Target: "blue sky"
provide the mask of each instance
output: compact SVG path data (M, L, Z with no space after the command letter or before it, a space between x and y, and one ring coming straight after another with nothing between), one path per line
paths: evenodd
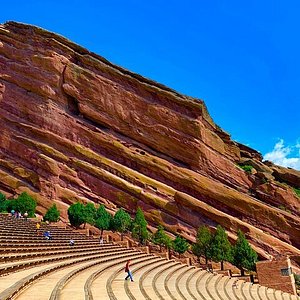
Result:
M279 164L300 169L300 124L299 120L300 102L300 41L299 37L300 25L300 1L206 1L202 0L170 1L155 0L147 1L136 0L76 1L11 1L1 3L0 23L11 20L32 24L60 34L119 65L171 87L184 94L190 95L204 100L214 121L232 135L233 139L257 149L267 158Z

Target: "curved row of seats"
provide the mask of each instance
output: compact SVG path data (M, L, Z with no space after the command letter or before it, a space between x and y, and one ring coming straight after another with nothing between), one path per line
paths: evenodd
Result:
M49 225L43 225L38 235L33 221L13 218L7 215L0 215L0 299L39 300L47 299L54 300L70 300L125 299L138 300L142 299L201 300L296 300L297 297L278 291L225 276L208 272L203 270L132 249L128 249L111 243L99 244L99 240L79 234L71 230ZM125 281L124 265L128 259L131 259L131 267L135 282ZM47 240L40 234L45 230L50 230L53 236L53 240ZM71 237L75 242L74 246L68 245Z

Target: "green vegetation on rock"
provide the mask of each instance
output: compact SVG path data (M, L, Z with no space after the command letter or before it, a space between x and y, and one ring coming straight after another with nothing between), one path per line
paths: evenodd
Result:
M244 165L238 164L239 167L245 171L245 172L250 173L252 172L253 166L249 165Z
M294 191L299 198L300 196L300 188L294 188Z

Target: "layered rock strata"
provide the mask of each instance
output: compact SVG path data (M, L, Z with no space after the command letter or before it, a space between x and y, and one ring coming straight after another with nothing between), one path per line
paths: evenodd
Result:
M150 225L162 224L172 233L180 233L192 241L198 225L205 224L214 227L219 224L225 227L231 238L235 240L237 229L242 229L260 255L275 254L300 254L300 200L296 192L300 185L300 172L265 163L258 152L235 142L213 122L203 101L184 96L169 88L119 67L60 36L36 27L13 22L9 22L0 26L0 190L11 197L25 190L38 199L38 212L42 214L52 203L56 203L65 218L68 205L77 201L103 203L112 211L121 206L133 213L138 206L142 207ZM252 172L245 172L239 165L252 166Z

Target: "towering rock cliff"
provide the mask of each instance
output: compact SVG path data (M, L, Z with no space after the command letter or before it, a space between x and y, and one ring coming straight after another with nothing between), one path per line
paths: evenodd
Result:
M134 213L138 205L143 208L150 224L162 223L168 230L181 234L193 241L196 228L203 223L213 227L221 223L228 231L233 240L239 228L243 230L257 251L262 255L281 253L300 254L300 200L294 188L300 188L300 172L276 166L269 162L264 163L260 154L256 151L231 140L229 135L220 129L210 117L203 101L184 96L169 88L119 67L60 36L32 26L11 22L0 25L0 190L10 196L26 191L38 199L38 212L43 213L54 201L65 217L68 205L77 201L104 203L112 210L121 206ZM247 173L239 165L247 165Z

